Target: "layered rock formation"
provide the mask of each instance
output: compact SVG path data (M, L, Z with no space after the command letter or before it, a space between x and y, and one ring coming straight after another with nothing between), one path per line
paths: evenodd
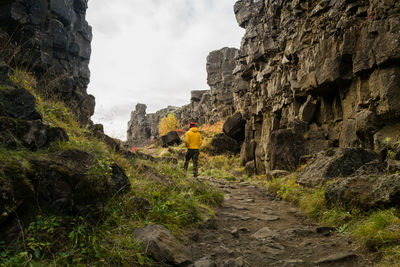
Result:
M146 145L150 142L154 140L159 136L158 132L158 124L162 118L168 116L169 113L174 113L179 108L170 106L155 113L149 114L146 113L147 106L144 104L138 103L135 108L135 110L131 112L131 118L128 123L127 138L127 143L128 147L138 147Z
M383 1L375 0L364 1L324 0L320 1L304 0L285 1L281 0L239 0L233 8L239 25L246 29L239 51L230 48L212 52L207 59L208 84L211 88L210 92L192 92L192 103L174 111L184 124L193 119L200 123L211 123L231 115L235 112L240 112L245 122L244 130L245 136L241 149L241 161L243 165L252 165L258 174L278 170L293 171L313 155L329 150L339 153L345 148L356 148L372 151L380 155L381 159L386 157L386 149L400 140L400 2L392 0ZM361 166L354 166L350 169L354 172Z
M26 69L34 74L41 84L37 87L47 96L52 97L57 96L68 104L75 112L77 117L82 124L90 123L90 117L93 113L95 104L94 97L87 94L86 90L89 82L90 72L88 67L91 51L92 31L85 18L87 6L87 0L6 0L0 2L0 59L16 67Z
M207 123L212 124L221 120L233 114L234 110L233 105L233 91L235 79L233 72L236 65L236 57L238 50L234 48L224 48L211 52L207 58L207 82L211 90L197 90L191 91L191 96L190 103L180 108L170 106L155 113L151 114L146 114L146 105L139 103L131 114L131 118L128 123L127 138L128 145L133 146L142 146L159 137L158 130L158 125L161 119L170 113L174 113L184 128L192 121L202 124Z
M254 155L256 168L260 174L266 170L281 169L292 170L298 166L302 155L313 154L331 147L360 147L380 152L384 147L384 140L396 141L400 140L400 69L399 65L400 53L400 2L392 0L386 1L373 0L361 1L328 0L318 1L305 0L285 1L264 1L242 0L236 3L234 9L237 20L240 26L246 29L242 42L235 71L235 108L241 111L246 121L246 135L242 150L242 155ZM285 153L285 164L282 164L282 153Z

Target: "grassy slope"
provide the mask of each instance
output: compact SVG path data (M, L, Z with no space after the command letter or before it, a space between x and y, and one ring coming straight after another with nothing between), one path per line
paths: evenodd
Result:
M110 166L113 161L123 167L132 184L131 190L122 196L116 196L108 203L102 218L99 222L92 222L82 217L58 216L47 214L40 214L29 226L24 232L23 239L11 247L0 242L0 266L64 266L68 265L77 266L96 265L114 266L118 265L131 266L139 264L144 265L155 264L141 252L140 245L133 237L133 230L149 224L163 224L168 228L179 238L184 238L183 231L200 223L207 216L210 211L209 205L217 205L221 203L223 198L221 193L206 185L200 185L191 179L186 179L181 169L182 161L177 166L166 163L155 163L150 161L127 159L121 155L111 151L100 141L94 138L90 138L86 130L79 127L72 114L61 102L45 100L35 93L35 79L22 71L17 71L13 81L17 84L24 87L34 94L37 102L37 109L43 117L43 121L52 126L64 128L68 133L70 141L54 143L48 148L33 152L23 148L12 150L0 146L0 158L23 162L32 157L48 157L49 153L70 149L76 149L86 151L95 158L89 171L93 177L105 178L110 175ZM146 199L153 208L147 212L137 207L139 198ZM164 179L170 183L164 183L150 177L149 173Z

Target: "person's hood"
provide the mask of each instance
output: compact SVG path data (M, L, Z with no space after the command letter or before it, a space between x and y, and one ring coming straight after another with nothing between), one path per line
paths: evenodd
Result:
M195 133L199 131L198 130L197 127L193 127L189 129L191 130L190 131Z

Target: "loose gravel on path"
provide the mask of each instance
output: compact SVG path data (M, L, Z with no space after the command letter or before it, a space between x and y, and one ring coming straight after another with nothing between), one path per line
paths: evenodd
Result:
M214 218L207 221L202 228L190 234L193 243L189 244L196 267L208 267L212 266L231 267L252 266L256 267L269 266L330 266L345 267L372 266L355 246L350 239L336 234L333 229L326 227L321 227L313 223L302 213L289 203L277 199L270 193L247 182L236 183L207 177L200 177L201 182L212 184L225 193L225 200L222 206L216 210Z

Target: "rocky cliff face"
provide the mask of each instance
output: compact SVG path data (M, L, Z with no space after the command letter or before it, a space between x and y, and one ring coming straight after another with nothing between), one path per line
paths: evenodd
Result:
M279 169L295 170L305 157L332 148L361 148L373 150L383 155L385 147L400 140L400 2L392 0L383 1L375 0L364 1L324 0L319 1L305 0L284 1L280 0L239 0L233 8L239 25L246 29L239 52L232 48L211 52L207 60L208 83L212 89L208 92L192 92L191 104L176 110L176 114L185 125L190 119L202 123L211 123L239 111L245 120L245 138L241 150L241 162L245 165L252 164L258 173Z
M239 25L246 29L237 59L235 87L235 109L240 110L246 120L246 137L241 151L243 163L254 160L257 171L261 173L266 170L281 169L292 170L297 167L302 156L316 153L331 147L361 147L381 152L388 139L392 142L400 140L400 2L392 0L384 1L375 0L363 1L326 0L319 1L303 0L286 1L280 0L257 1L253 0L242 0L235 3L234 10Z
M52 97L57 96L68 104L74 110L80 122L84 124L88 123L94 111L94 97L87 94L86 90L89 82L90 73L88 67L91 50L91 44L92 36L91 29L85 18L87 6L87 0L5 0L0 2L0 56L2 60L16 67L24 68L33 73L41 83L39 87L45 95Z
M159 137L158 130L158 125L161 119L170 113L174 113L183 127L187 126L192 121L202 124L207 123L211 124L219 121L233 114L234 110L233 105L233 91L235 79L233 72L236 65L236 57L238 50L234 48L224 48L211 52L207 58L207 82L211 90L197 90L191 91L191 96L190 103L180 108L170 106L153 114L146 114L146 105L139 103L131 114L131 118L128 124L127 139L127 143L131 146L141 146Z
M130 147L138 147L143 146L147 144L159 136L158 133L158 125L161 119L169 114L169 113L174 112L179 108L171 106L151 114L146 114L147 105L139 103L135 106L135 111L131 111L131 118L128 123L127 138L127 145Z

